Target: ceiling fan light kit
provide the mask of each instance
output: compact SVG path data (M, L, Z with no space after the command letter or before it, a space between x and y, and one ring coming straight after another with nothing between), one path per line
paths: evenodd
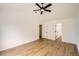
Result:
M50 2L48 5L44 6L43 7L44 3L41 3L42 6L41 6L37 3L34 4L40 8L38 9L32 10L36 12L35 13L38 11L40 11L41 16L42 15L44 11L49 12L51 12L51 10L46 9L52 5Z

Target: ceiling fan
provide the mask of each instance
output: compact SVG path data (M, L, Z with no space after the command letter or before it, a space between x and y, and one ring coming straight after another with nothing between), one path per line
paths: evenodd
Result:
M40 8L32 11L36 11L34 12L39 11L41 11L40 15L41 14L42 15L44 11L51 12L51 10L45 9L51 6L53 4L49 3L48 5L44 6L42 5L45 3L41 3L42 6L41 7L38 3L34 4L36 5Z

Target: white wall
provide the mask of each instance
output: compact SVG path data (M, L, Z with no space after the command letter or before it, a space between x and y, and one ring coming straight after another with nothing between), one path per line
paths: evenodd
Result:
M79 5L78 5L78 9L77 9L77 33L78 35L77 36L78 36L78 40L77 41L78 42L78 45L79 45ZM79 47L79 46L78 46Z
M62 24L63 40L63 41L77 44L78 49L79 51L79 4L71 4L73 3L69 4L64 4L58 3L60 4L53 4L53 6L52 11L53 9L52 14L42 15L44 16L48 16L44 18L41 20L41 21L43 25L43 37L51 39L55 39L55 24L60 23Z
M48 22L44 22L42 23L43 25L43 36L44 38L48 38L54 40L55 38L55 24L61 23L62 25L62 37L63 37L62 41L67 42L68 42L72 43L77 44L79 50L79 42L77 41L79 41L77 37L77 24L76 26L77 22L76 18L72 17L72 18L63 19L59 20L54 20L50 19L52 20ZM47 34L46 32L47 30Z
M43 37L48 37L46 38L54 39L55 30L54 29L55 27L53 26L57 23L62 23L63 29L63 39L64 37L63 41L71 42L76 43L79 45L78 41L79 41L78 39L77 41L76 38L76 22L75 18L72 18L73 17L75 16L77 8L76 10L76 6L78 5L74 4L65 4L57 3L59 4L54 4L50 7L49 8L53 11L50 13L46 12L45 11L43 15L39 15L41 14L39 12L35 13L34 14L33 10L39 8L34 4L0 4L0 22L1 26L0 29L1 27L0 31L2 28L2 32L1 30L2 34L1 35L2 39L0 39L0 50L3 50L17 46L25 43L33 41L37 39L38 39L38 25L40 22L41 21L43 25L44 28L42 29L49 32L46 35L44 31L43 33ZM69 18L70 16L71 18Z
M33 8L32 5L33 4L0 4L0 9L1 7L0 12L0 18L1 16L0 20L2 21L1 25L2 29L1 27L2 31L2 35L1 33L2 37L1 35L2 39L0 39L0 51L3 50L10 48L12 48L22 44L30 42L38 39L38 29L39 25L38 27L39 23L38 17L35 16L35 14L32 9L29 8Z
M78 39L79 37L79 7L78 5L78 10L77 17L77 21L78 33Z

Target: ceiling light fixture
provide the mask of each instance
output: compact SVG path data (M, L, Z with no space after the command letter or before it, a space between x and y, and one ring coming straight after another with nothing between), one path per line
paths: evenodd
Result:
M44 3L41 3L42 6L41 7L38 3L34 4L40 8L32 11L36 11L34 12L39 11L41 11L40 15L41 14L42 15L44 11L51 12L51 10L46 9L52 5L51 3L47 4L49 5L43 6Z

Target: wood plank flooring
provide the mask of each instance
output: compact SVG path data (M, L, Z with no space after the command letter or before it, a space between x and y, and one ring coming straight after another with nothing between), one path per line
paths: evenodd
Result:
M23 45L10 49L3 51L0 52L0 55L3 56L78 56L78 51L76 45L74 44L62 42L61 45L57 45L55 41L54 40L42 39L41 40L37 40Z

